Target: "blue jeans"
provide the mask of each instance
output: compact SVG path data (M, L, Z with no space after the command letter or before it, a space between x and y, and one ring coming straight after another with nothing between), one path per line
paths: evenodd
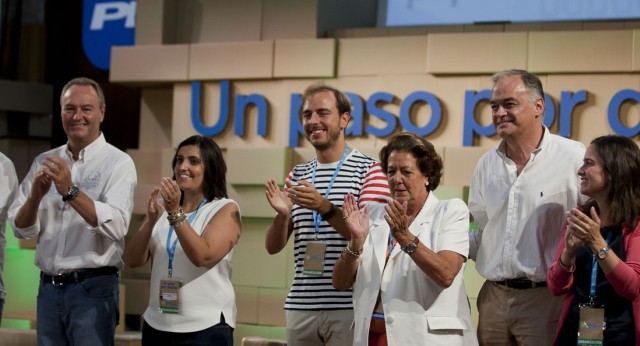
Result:
M145 322L142 331L142 346L168 345L193 346L206 346L210 345L219 346L233 346L233 328L226 324L222 313L220 323L206 329L200 331L187 333L178 333L161 331L153 328Z
M71 345L115 345L115 330L119 317L119 279L117 274L91 277L79 283L74 283L57 286L51 283L40 282L37 300L37 342L38 346Z

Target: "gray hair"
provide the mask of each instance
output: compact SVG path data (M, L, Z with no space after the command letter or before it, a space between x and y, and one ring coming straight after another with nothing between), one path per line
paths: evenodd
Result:
M87 86L91 86L96 92L99 98L99 105L102 109L106 104L104 93L102 89L98 83L93 80L89 78L83 77L79 77L71 80L65 84L62 90L60 97L62 101L62 97L68 89L72 86L76 85Z
M539 78L533 74L525 70L513 69L502 71L497 73L492 76L492 81L494 85L501 80L508 77L515 76L520 76L520 77L529 93L531 104L535 103L536 100L540 98L544 99L544 93L543 89L542 84Z

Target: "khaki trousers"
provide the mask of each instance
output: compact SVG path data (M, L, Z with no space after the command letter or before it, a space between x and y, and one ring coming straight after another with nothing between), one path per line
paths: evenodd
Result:
M354 332L352 326L354 319L353 310L302 311L296 310L285 310L286 322L287 346L322 346L326 345L335 346L341 346L352 345Z
M525 289L515 289L500 285L490 281L486 281L479 292L477 303L479 313L478 332L479 345L516 345L537 346L552 345L564 299L564 295L560 297L553 296L549 290L545 287Z

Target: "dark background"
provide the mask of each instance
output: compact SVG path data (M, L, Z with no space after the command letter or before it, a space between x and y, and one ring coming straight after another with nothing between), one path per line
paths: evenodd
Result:
M109 72L97 68L91 64L83 52L82 43L82 0L0 0L1 31L0 36L0 79L49 84L53 87L50 146L55 147L66 143L66 136L61 125L59 95L65 83L73 78L81 76L93 79L103 87L107 104L104 122L100 125L108 142L123 150L138 147L140 92L138 88L109 83ZM32 138L29 134L29 114L12 112L7 114L7 125L8 133L3 137L16 138Z

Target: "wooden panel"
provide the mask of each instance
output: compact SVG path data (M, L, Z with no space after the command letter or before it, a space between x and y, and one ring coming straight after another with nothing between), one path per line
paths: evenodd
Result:
M630 72L632 65L632 51L633 31L569 31L567 32L529 32L528 69L533 72L545 72L549 73L572 72Z
M284 289L272 289L260 288L258 292L258 324L262 325L279 326L286 326L285 314L283 308L286 297L288 293L288 288Z
M276 255L269 255L264 247L265 231L272 220L270 219L248 219L243 216L243 220L242 231L240 240L234 249L232 264L233 266L233 272L232 281L234 285L267 288L288 289L290 283L286 279L288 271L293 270L293 266L287 267L287 253L286 248ZM243 203L238 201L242 214ZM288 244L292 247L293 239Z
M255 41L252 42L216 43L191 45L189 61L189 79L194 80L217 79L238 79L261 78L268 78L272 77L273 56L273 41Z
M137 83L154 82L162 82L183 81L187 80L189 45L149 45L146 46L112 47L111 55L111 62L109 80L112 82L133 82Z
M274 69L273 74L274 78L326 77L334 77L336 68L335 64L336 46L336 41L333 39L317 39L312 40L275 40L274 63Z
M236 296L237 318L236 323L258 324L258 288L254 287L235 285L234 289Z
M640 71L640 30L634 30L633 33L633 44L632 53L633 59L632 64L632 69L635 73L635 71Z
M442 73L452 74L473 73L493 73L497 71L512 68L526 68L527 59L527 34L523 32L509 32L507 33L458 33L430 34L427 53L427 68L429 73L437 74Z
M475 165L480 158L487 150L487 148L475 147L446 147L443 162L445 168L443 178L447 186L469 186Z
M427 51L427 36L406 36L404 37L369 38L339 39L338 66L338 73L339 77L347 76L393 74L426 73Z
M281 0L277 1L263 1L262 18L262 25L261 40L287 39L313 39L317 37L317 0L308 0L304 1L294 0Z

